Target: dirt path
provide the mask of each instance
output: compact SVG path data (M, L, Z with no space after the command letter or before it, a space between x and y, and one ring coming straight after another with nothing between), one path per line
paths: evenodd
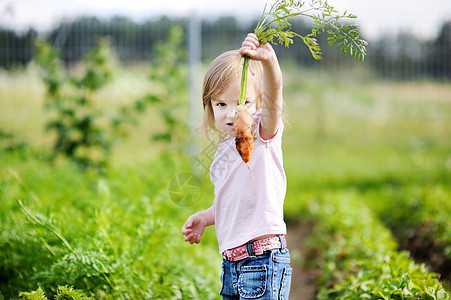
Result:
M289 250L292 258L291 263L293 270L291 288L290 299L295 300L309 300L314 299L316 287L310 273L302 268L303 254L305 251L303 240L311 232L311 225L300 222L287 222L288 232L286 237Z

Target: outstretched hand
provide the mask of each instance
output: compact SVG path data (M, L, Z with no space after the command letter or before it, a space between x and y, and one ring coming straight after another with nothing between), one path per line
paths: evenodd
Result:
M182 233L184 236L184 240L190 243L191 244L196 243L197 245L200 241L203 233L207 224L206 220L205 220L198 214L194 214L189 217L182 228Z

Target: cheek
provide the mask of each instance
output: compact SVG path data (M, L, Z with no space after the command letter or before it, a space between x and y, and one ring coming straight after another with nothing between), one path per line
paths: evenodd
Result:
M213 108L213 112L214 116L216 122L221 121L225 116L224 110L222 110L217 108Z

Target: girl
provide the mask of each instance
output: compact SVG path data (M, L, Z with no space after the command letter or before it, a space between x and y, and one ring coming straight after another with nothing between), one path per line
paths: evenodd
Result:
M220 251L223 257L221 281L222 285L221 294L224 299L288 299L291 281L290 257L285 238L286 228L283 218L283 204L286 191L286 180L283 164L281 142L283 129L282 114L282 76L276 55L270 44L260 44L256 36L250 32L244 40L239 51L229 51L216 58L209 67L205 76L203 88L204 126L220 133L225 139L220 142L210 169L211 180L215 187L215 198L212 206L189 217L182 228L185 240L192 244L199 243L206 226L215 225L216 233ZM243 162L235 147L233 123L240 93L240 83L242 67L242 54L250 57L246 103L247 110L253 116L255 127L255 148L248 166Z

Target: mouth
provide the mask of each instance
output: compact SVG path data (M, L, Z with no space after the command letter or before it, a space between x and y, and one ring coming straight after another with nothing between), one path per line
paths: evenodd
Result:
M227 127L233 128L233 122L229 122L225 124L227 125Z

